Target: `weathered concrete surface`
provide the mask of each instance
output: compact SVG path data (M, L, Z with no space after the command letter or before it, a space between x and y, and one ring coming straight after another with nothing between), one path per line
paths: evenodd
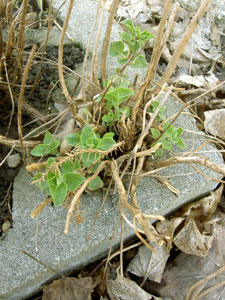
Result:
M25 255L20 251L25 250L41 261L61 272L67 272L78 268L102 257L106 254L119 212L116 195L111 195L107 201L94 229L93 233L89 241L86 240L96 214L101 202L101 195L83 195L81 203L81 209L84 219L84 223L76 225L72 218L69 235L64 235L63 231L65 223L66 209L49 206L44 209L40 217L38 236L38 251L35 250L35 243L36 221L29 217L35 206L43 200L44 196L40 190L30 184L30 175L22 169L14 181L13 206L13 228L9 230L4 238L0 243L0 264L1 268L0 285L0 299L25 299L27 295L37 290L55 275ZM153 179L145 177L140 183L137 194L141 207L146 213L159 214L165 215L190 200L203 195L215 188L217 183L207 179L198 174L194 169L187 165L176 165L163 172L165 176L171 176L170 181L174 186L180 190L180 196L177 198L168 190ZM183 139L188 146L188 150L195 150L204 142L204 138L196 134L185 133ZM181 115L178 123L188 130L197 131L194 120L187 115ZM204 154L214 162L219 164L223 163L221 155L212 151L216 149L208 144L202 151L211 151ZM171 98L166 112L171 115L177 111L177 102ZM221 178L218 174L204 168L199 167L207 176ZM133 231L126 227L125 234L126 239L133 236ZM114 246L119 243L119 233L115 239Z
M104 256L108 249L119 212L116 194L110 196L107 200L89 241L86 241L97 211L101 203L101 195L83 195L81 203L81 207L84 223L76 225L74 220L72 220L69 234L65 236L63 232L65 223L66 209L49 206L45 208L40 216L38 236L38 251L35 250L35 243L36 221L28 217L38 203L44 199L42 192L30 184L30 176L22 169L14 182L13 205L13 228L9 230L0 242L0 299L16 300L23 299L40 288L42 284L53 278L53 273L23 254L23 249L44 263L61 272L65 273L78 268ZM145 178L140 183L138 191L138 197L142 210L146 212L165 215L187 202L203 195L215 188L217 183L199 175L192 167L184 165L176 165L161 173L170 176L170 182L180 190L180 195L177 199L172 193L153 179ZM93 16L96 9L96 1L85 0L75 2L74 14L71 19L70 30L75 35L77 40L85 46L93 21ZM188 146L188 150L195 150L206 140L200 135L185 132L183 139ZM191 131L197 131L194 119L187 115L182 115L178 121L182 127ZM223 163L221 155L215 152L214 146L208 145L202 151L211 151L204 154L214 162L219 164ZM171 99L167 111L168 115L175 114L178 108L177 103ZM199 168L210 177L222 178L219 175L203 168ZM125 232L125 239L132 238L133 231L126 227ZM114 242L115 247L119 241L119 233ZM117 34L115 29L112 34ZM104 28L106 23L104 20Z

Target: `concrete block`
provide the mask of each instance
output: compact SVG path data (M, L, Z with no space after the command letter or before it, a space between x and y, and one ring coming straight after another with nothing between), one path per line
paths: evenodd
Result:
M40 289L43 284L53 278L54 274L25 255L20 251L25 250L36 258L60 272L66 273L79 268L106 255L115 226L119 211L117 199L117 195L111 195L107 200L89 241L86 240L102 199L102 193L92 195L84 194L81 201L81 210L84 219L83 223L75 224L75 220L71 219L70 231L67 236L63 233L67 208L47 206L40 215L38 237L37 236L38 250L35 250L36 220L31 219L29 215L34 209L45 197L41 191L30 183L31 176L22 168L14 182L13 203L13 228L9 230L0 242L0 298L11 300L25 299L28 295ZM185 203L202 196L214 189L218 183L198 174L190 165L176 165L162 172L162 175L170 177L170 181L180 192L180 196L176 197L167 189L152 178L142 178L137 193L141 208L147 213L165 215L169 213ZM199 133L196 127L194 119L184 113L178 119L177 124L190 131L196 132L196 134L185 132L182 138L187 145L187 150L194 151L206 140ZM216 150L214 146L208 144L203 148L204 154L214 162L220 164L224 163L222 157ZM167 114L172 115L178 110L177 102L171 97L167 105ZM198 168L208 176L219 179L221 176L203 167ZM133 231L126 226L125 233L125 240L134 237ZM119 242L119 230L113 245L117 246Z
M30 214L38 204L44 200L45 196L39 189L30 184L31 176L22 168L14 182L13 203L13 227L0 239L0 299L14 300L25 299L33 293L37 292L44 284L54 278L55 274L22 253L24 250L59 272L66 274L105 256L109 248L112 236L119 213L118 200L117 195L110 195L107 199L101 214L88 241L86 240L92 226L94 219L102 200L102 193L92 195L84 194L81 200L81 210L84 219L83 223L75 224L75 220L71 219L70 231L68 235L63 234L67 209L62 207L47 206L40 215L38 235L36 239L36 220L30 219ZM137 193L141 208L147 213L165 215L170 213L183 204L206 194L215 188L218 183L208 178L212 177L220 179L221 176L203 167L198 168L209 177L203 177L190 166L186 165L176 165L162 172L163 176L169 176L170 181L180 192L179 197L175 197L170 191L151 178L142 178ZM70 22L69 33L74 35L75 39L85 46L92 26L97 5L97 1L84 0L86 1L75 1L75 5ZM189 131L183 135L183 139L187 146L187 150L194 151L206 141L197 129L194 119L186 114L182 114L176 122ZM213 145L207 144L203 149L207 153L203 153L215 163L223 164L222 156L218 153ZM179 104L171 97L167 105L167 115L174 115L179 109ZM125 241L134 236L133 231L126 226L124 235ZM119 230L113 243L114 247L118 245L120 237ZM117 39L119 32L114 29L113 38ZM65 16L66 8L62 8L62 16ZM116 68L110 62L109 69ZM36 250L35 240L39 244ZM59 6L61 1L53 4ZM107 26L105 18L103 27ZM102 42L103 35L100 39Z

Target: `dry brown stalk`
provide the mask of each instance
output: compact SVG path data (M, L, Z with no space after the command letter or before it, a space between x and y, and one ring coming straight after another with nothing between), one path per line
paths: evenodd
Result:
M42 211L44 207L52 202L52 199L53 198L49 197L45 199L42 203L38 204L34 211L30 214L30 217L33 218Z
M17 121L19 140L20 140L20 144L22 155L25 164L26 166L26 158L24 150L23 140L22 131L22 114L23 100L26 82L28 77L28 74L32 61L37 47L36 44L34 44L31 51L23 73L22 82L19 96L18 103L18 110L17 117L18 123Z
M225 282L223 281L216 285L208 289L198 296L198 295L201 290L198 293L198 290L196 294L196 292L192 295L191 295L194 291L197 288L203 284L205 286L206 283L210 280L215 278L221 274L221 273L225 272L225 265L218 269L218 270L211 274L210 274L199 281L191 287L186 295L185 300L195 300L200 299L207 294L216 288L218 288L224 285L225 285ZM197 298L193 298L193 296L195 297Z
M48 25L46 34L45 39L42 44L40 48L42 48L41 56L37 73L36 74L33 85L33 87L29 93L29 94L27 97L28 100L30 96L31 96L36 88L37 85L41 75L42 66L44 58L45 52L50 33L50 31L54 22L54 20L59 10L64 4L66 0L61 4L59 9L57 11L53 17L51 17L52 15L52 0L49 1L48 18Z
M176 48L166 69L160 81L160 85L164 85L169 79L173 73L177 64L178 61L187 43L198 25L200 20L207 9L212 0L204 0L203 2L202 0L200 7L191 21L182 38L176 47ZM156 87L153 92L153 94L157 94L157 93L159 89L160 88Z
M114 0L112 4L111 4L106 31L102 47L101 66L101 78L104 83L106 80L106 61L110 39L112 27L115 15L119 4L119 0Z
M86 101L85 84L85 72L87 60L89 52L90 47L90 43L96 26L98 18L101 5L101 1L99 1L93 26L92 27L91 32L90 32L87 44L86 51L83 64L82 70L81 83L82 99L85 103Z
M129 155L129 157L126 164L120 177L122 179L129 166L131 162L136 156L137 151L141 148L143 141L146 136L149 132L150 128L152 125L155 119L161 108L164 104L168 98L172 89L172 85L167 92L161 100L157 108L151 117L149 121L146 126L142 129L142 133L141 133L135 146ZM159 96L160 94L163 91L160 91Z
M76 193L72 200L70 204L70 206L67 213L66 222L64 232L66 234L68 233L69 229L70 220L73 213L74 208L78 201L90 182L97 177L100 172L104 169L109 162L107 161L103 161L99 166L92 176L91 176L88 178L86 180Z
M159 26L158 32L154 42L154 46L153 51L145 80L144 81L139 88L136 97L135 105L132 109L132 111L131 117L133 124L135 130L136 122L136 117L138 109L141 106L143 99L145 91L154 75L156 70L161 53L161 51L163 48L162 43L163 35L167 18L170 10L171 5L171 1L167 0L165 4L161 20Z
M110 165L112 174L119 196L120 205L121 209L127 209L132 216L133 217L134 227L135 228L136 228L135 221L136 220L137 220L144 232L149 242L149 244L143 241L143 242L150 250L154 251L154 249L149 245L154 241L156 241L155 237L155 233L156 232L152 233L153 228L146 217L145 216L141 211L139 207L135 207L128 202L128 197L125 189L123 184L116 167L115 162L114 160ZM144 240L140 235L136 229L135 229L135 232L139 234L136 235L142 240ZM159 216L150 216L157 219L158 219Z
M103 21L104 15L105 1L107 0L104 0L104 6L101 0L99 1L99 5L101 5L101 12L99 24L96 37L95 40L93 52L92 56L91 71L91 78L90 76L91 81L96 82L96 80L98 80L96 76L97 70L98 59L97 58L97 52L100 36L100 35L102 28Z
M199 164L208 168L212 170L225 176L225 166L223 165L218 165L210 160L210 159L206 157L196 156L187 157L179 156L181 157L176 156L164 160L160 162L155 165L155 168L167 167L175 164L188 163L188 164L192 163Z
M2 135L0 135L0 144L2 144L6 146L12 147L13 145L16 148L20 147L20 141L18 140L14 140L10 138L8 138ZM40 141L27 141L23 140L23 144L25 148L33 148L42 142Z
M15 111L15 104L13 94L9 81L7 67L6 63L4 60L5 74L6 78L9 92L11 101L11 108L12 106L11 111L10 118L7 131L6 134L7 137L9 132L9 131L11 127L12 119L14 115Z
M26 24L26 18L27 8L29 0L23 0L22 5L21 17L20 22L20 26L18 36L18 50L20 50L16 53L18 53L17 60L17 65L18 69L16 68L18 73L19 70L22 71L23 61L24 44L25 40L25 33L24 35ZM15 78L16 80L16 77Z
M73 115L76 120L77 112L76 108L66 86L64 77L63 72L63 47L65 35L66 31L68 26L69 20L72 10L74 4L74 0L70 0L68 9L61 35L59 44L58 55L58 69L59 77L63 92L71 109Z

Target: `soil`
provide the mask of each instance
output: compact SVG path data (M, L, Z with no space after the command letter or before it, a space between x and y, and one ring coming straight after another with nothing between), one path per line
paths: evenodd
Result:
M25 91L25 100L35 109L43 114L48 114L46 107L49 104L54 107L52 96L52 91L60 87L57 62L58 58L58 47L54 46L45 48L44 58L44 62L41 67L41 74L35 89L31 95L31 88L27 88ZM0 168L0 237L2 234L2 225L6 220L10 221L12 227L12 199L13 181L20 167L13 168L9 168L6 161ZM0 122L0 134L16 140L18 139L17 118L16 112L14 115L8 134L7 133L12 108L10 98L8 94L0 88L1 99ZM84 51L78 44L64 45L63 65L73 70L75 69L75 66L83 61ZM29 73L29 78L27 81L27 85L31 85L33 84L40 65L40 59L35 58ZM2 145L0 145L0 161L3 161L6 156L10 151L10 147ZM38 123L31 123L31 124L23 128L23 135L27 134L33 129L37 127ZM23 111L22 124L27 124L34 119ZM48 60L52 63L47 63ZM18 89L17 94L20 93ZM16 153L15 150L12 154Z

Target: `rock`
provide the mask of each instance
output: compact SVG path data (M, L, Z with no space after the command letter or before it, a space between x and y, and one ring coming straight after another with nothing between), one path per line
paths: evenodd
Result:
M11 226L11 224L9 220L6 220L2 225L2 231L3 233L7 231L8 231Z
M218 110L213 110L204 112L205 118L204 126L206 131L214 136L221 137L219 138L225 139L225 109L216 109Z
M7 163L10 168L16 168L21 162L21 155L18 153L11 155L7 158Z

